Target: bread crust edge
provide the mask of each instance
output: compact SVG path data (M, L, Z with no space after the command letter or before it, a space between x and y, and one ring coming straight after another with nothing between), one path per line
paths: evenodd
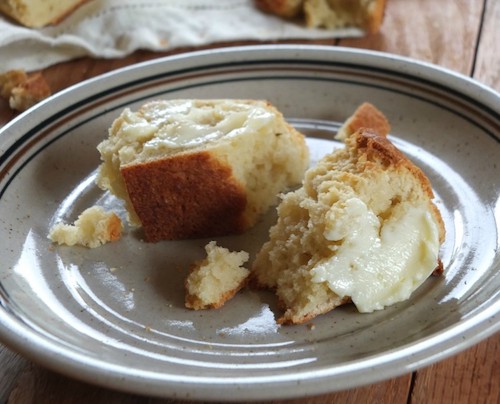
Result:
M208 151L191 152L146 162L126 165L120 169L133 207L142 224L146 241L155 242L164 240L199 238L241 233L249 225L244 213L247 203L245 187L233 177L230 165L218 159Z

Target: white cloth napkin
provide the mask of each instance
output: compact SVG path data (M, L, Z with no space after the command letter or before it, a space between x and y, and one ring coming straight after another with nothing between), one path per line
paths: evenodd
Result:
M87 55L104 58L122 57L139 49L158 51L165 51L180 47L197 46L226 41L250 40L308 39L359 36L364 33L357 29L335 30L308 29L299 21L287 21L275 16L264 13L256 8L252 0L93 0L86 3L59 24L39 29L30 29L19 25L4 17L0 17L0 72L13 69L37 70L59 62Z

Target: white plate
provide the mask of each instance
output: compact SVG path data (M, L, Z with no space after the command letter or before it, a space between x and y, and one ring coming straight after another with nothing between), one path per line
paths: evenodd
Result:
M326 47L268 46L224 49L177 56L133 66L86 82L56 95L3 128L0 134L0 338L11 348L52 369L91 382L131 392L160 396L217 400L285 398L344 389L396 376L456 353L498 331L500 186L499 95L468 79L445 70L389 55ZM271 294L246 290L219 310L190 312L183 307L183 280L190 261L203 255L204 240L148 243L140 242L140 233L129 233L120 241L96 249L52 247L46 236L51 225L58 220L72 221L84 209L96 203L115 207L118 201L98 189L92 182L100 159L95 147L103 139L112 120L127 106L134 108L151 98L269 98L308 138L314 160L338 145L330 139L338 126L363 101L373 102L392 122L391 139L425 170L432 181L447 228L447 238L441 254L446 270L444 277L431 277L409 300L373 314L359 314L349 305L313 320L314 327L275 325L276 302ZM266 237L272 212L247 235L219 239L220 245L254 251Z

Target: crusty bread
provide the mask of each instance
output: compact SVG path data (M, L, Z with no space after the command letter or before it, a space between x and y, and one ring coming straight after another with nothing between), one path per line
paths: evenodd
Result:
M320 27L330 29L348 27L352 26L360 28L370 33L375 33L379 30L383 20L386 0L306 0L304 3L304 10L307 26L312 27Z
M390 124L385 115L372 104L364 101L342 125L337 132L335 139L339 140L344 142L360 128L369 128L376 133L385 137L390 133Z
M176 239L218 236L242 232L255 224L260 215L276 202L278 193L292 186L299 184L308 165L308 151L304 137L286 122L280 112L267 102L251 100L164 100L148 102L135 113L127 109L113 123L108 138L98 146L103 163L100 167L97 182L101 188L107 189L125 201L131 224L142 225L147 242L154 242L164 239Z
M303 6L304 0L255 0L255 2L259 8L267 12L275 14L282 17L289 18L293 18L299 16L303 11Z
M29 75L23 70L10 70L0 75L0 96L8 100L10 108L19 111L24 111L51 95L51 91L47 82L40 72Z
M273 13L286 18L291 18L298 17L303 15L307 26L311 28L322 28L333 29L349 27L355 27L360 28L370 33L374 33L379 30L383 20L385 10L386 0L256 0L257 5L262 9L268 12Z
M11 95L9 99L9 105L11 109L23 112L51 95L51 91L47 83L44 78L39 72L28 77L27 80L11 89Z
M58 223L51 228L48 236L51 241L70 246L79 245L91 248L97 247L108 242L120 239L123 227L120 218L113 212L106 212L102 207L94 206L83 211L73 225Z
M10 70L0 74L0 96L3 98L8 100L12 94L12 90L16 87L27 81L28 77L27 73L24 70L18 69L14 70Z
M326 155L317 165L306 172L302 187L283 196L278 208L278 221L270 230L270 238L257 255L252 268L252 283L262 287L274 289L284 310L279 322L285 324L305 322L342 304L352 301L360 312L369 312L406 299L440 264L438 253L440 245L444 239L444 225L438 210L432 201L433 194L429 180L413 163L386 138L389 127L379 112L365 121L362 115L375 107L365 104L345 123L339 135L345 138L345 147ZM362 126L376 122L379 133Z
M185 282L186 295L185 296L185 307L197 310L213 308L218 308L231 298L244 286L249 275L250 271L242 266L249 258L249 254L244 251L236 252L232 252L225 248L216 245L216 241L212 241L205 246L206 254L206 258L194 263L188 276Z
M31 28L37 28L52 24L56 24L87 0L0 0L0 12L1 12L24 25Z

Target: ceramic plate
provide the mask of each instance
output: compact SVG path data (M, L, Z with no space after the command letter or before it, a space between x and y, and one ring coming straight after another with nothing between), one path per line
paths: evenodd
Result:
M117 389L150 395L211 400L262 399L296 397L350 388L403 374L461 351L498 330L499 295L500 147L499 95L466 78L438 68L389 55L326 47L288 46L259 46L199 52L158 60L123 69L86 82L57 94L4 127L0 134L0 334L3 342L32 360L70 376ZM307 134L313 162L340 145L331 139L340 124L364 101L369 101L381 109L392 123L391 140L429 175L436 193L436 202L444 218L448 235L440 253L447 273L441 277L432 277L406 301L371 314L360 314L348 304L301 326L279 326L274 322L278 311L273 294L245 290L219 310L189 311L183 307L183 281L190 262L203 256L206 240L174 241L149 244L142 241L140 232L130 231L119 241L94 249L52 246L46 237L50 227L60 220L72 222L83 209L95 204L122 210L118 200L98 189L93 181L99 161L96 145L106 136L110 123L126 107L136 108L145 101L157 98L255 98L271 100L299 130ZM242 236L217 239L222 246L254 252L265 239L274 214L272 210L256 227Z

